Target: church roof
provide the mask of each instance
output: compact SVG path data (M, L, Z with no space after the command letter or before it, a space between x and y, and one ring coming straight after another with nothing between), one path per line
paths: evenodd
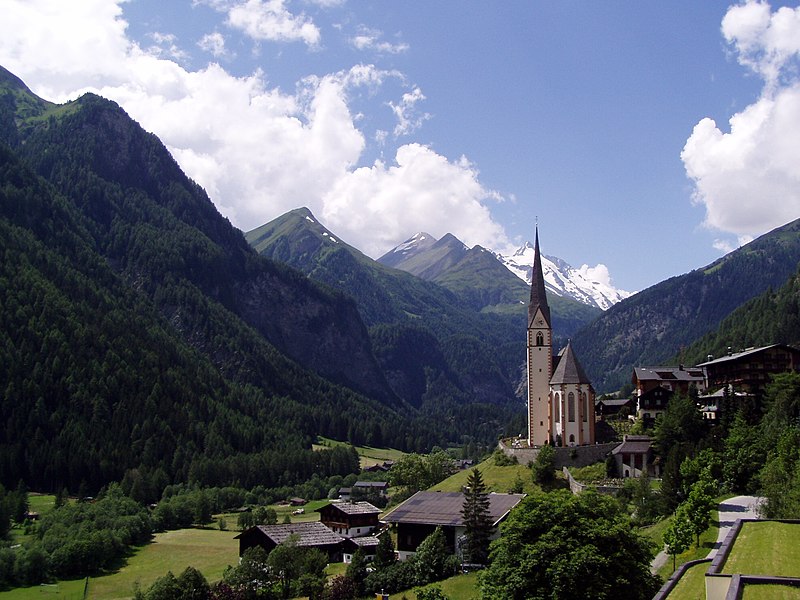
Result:
M538 228L537 226L535 237L534 260L531 277L531 290L530 299L528 307L528 324L531 324L536 313L540 308L549 327L551 324L550 310L547 301L538 237Z
M551 385L556 384L591 384L590 380L583 370L577 359L574 352L571 347L570 341L565 348L559 354L558 366L555 369L550 381Z

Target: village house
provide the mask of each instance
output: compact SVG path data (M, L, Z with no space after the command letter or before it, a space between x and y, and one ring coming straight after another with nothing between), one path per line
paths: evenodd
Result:
M248 548L260 546L269 554L275 547L293 537L299 547L313 547L317 548L326 554L331 562L340 562L342 558L342 543L345 538L337 534L320 522L305 522L301 523L264 525L254 526L233 538L239 540L239 554L240 558Z
M434 531L437 526L442 528L448 548L455 554L459 554L465 531L461 512L464 504L464 494L459 492L428 492L422 491L416 493L385 516L383 521L395 527L397 535L397 551L400 561L414 555L420 543ZM511 510L524 498L526 494L509 494L489 493L489 515L495 529L492 539L500 536L497 527L508 515Z
M636 417L651 422L664 413L669 399L676 393L688 396L690 388L695 387L699 394L706 390L705 375L702 365L695 367L686 367L682 365L676 366L653 366L635 367L632 376L632 383L635 389L636 403Z
M332 531L346 538L358 537L366 535L377 529L380 523L378 517L381 511L368 502L358 502L346 501L344 502L333 502L316 510L320 515L320 521Z
M612 455L616 461L619 474L624 478L645 476L650 477L660 477L660 465L656 462L655 453L652 446L653 439L648 436L632 435L625 435L622 443L613 450Z
M763 393L766 385L770 380L770 375L791 371L800 371L800 350L785 344L775 344L767 346L749 349L734 353L729 351L726 356L714 359L710 355L708 361L697 366L705 370L706 388L714 391L729 385L737 392L743 392L759 395Z
M363 537L347 538L342 542L343 558L343 562L347 564L352 562L353 555L360 548L364 554L365 558L368 562L373 560L376 553L379 542L378 536L364 536Z

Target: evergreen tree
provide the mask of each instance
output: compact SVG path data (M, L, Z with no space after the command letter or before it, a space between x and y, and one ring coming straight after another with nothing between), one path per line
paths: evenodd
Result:
M465 529L465 543L463 547L463 561L468 563L483 564L487 563L489 542L493 527L489 511L490 502L482 476L479 470L476 468L471 471L467 481L467 487L464 494L464 501L461 512Z
M534 482L541 485L551 483L555 478L555 451L553 447L549 445L545 445L540 448L532 465L532 474Z
M358 548L353 555L350 563L347 567L345 575L353 582L357 597L363 596L364 591L364 581L367 576L367 564L364 552L361 548Z
M379 541L373 561L374 567L379 570L393 565L396 561L395 551L392 539L390 534L387 532L379 536Z

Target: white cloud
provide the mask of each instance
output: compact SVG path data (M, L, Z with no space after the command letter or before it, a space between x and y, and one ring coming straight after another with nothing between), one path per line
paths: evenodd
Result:
M753 1L730 8L723 22L723 33L736 52L739 62L760 75L764 81L762 93L756 101L730 118L730 132L723 132L712 119L705 118L696 125L681 154L687 174L694 184L693 202L706 206L705 225L711 229L736 235L740 244L800 216L800 127L800 83L792 67L800 54L800 9L780 9L772 14L768 5ZM731 247L730 242L718 240L714 244L719 250Z
M198 41L197 45L203 50L218 58L223 57L228 55L225 45L225 38L220 32L214 32L205 35Z
M180 48L177 44L177 37L173 34L166 34L159 32L154 32L148 35L155 44L146 49L148 53L160 57L165 56L180 61L184 60L188 58L188 53Z
M312 47L319 45L321 35L318 27L314 24L312 19L303 14L295 15L286 8L284 0L245 0L244 2L224 3L214 2L217 7L223 5L228 17L228 25L242 31L255 40L286 41L301 41Z
M485 202L500 198L495 192L486 189L478 180L478 173L464 157L453 163L424 145L413 143L398 147L393 166L377 160L371 167L359 168L339 179L324 199L324 212L319 216L345 239L358 240L363 251L373 257L383 254L403 239L421 230L427 231L437 238L450 231L470 246L478 244L491 248L504 247L508 241L501 226L492 220Z
M380 53L397 54L405 52L409 49L409 45L403 42L395 44L382 40L383 33L379 30L370 28L363 26L359 26L357 34L349 38L350 44L358 50L372 50Z
M595 282L603 284L609 287L613 287L609 270L605 264L600 263L594 267L584 264L576 270L587 280L591 282Z
M418 129L424 121L430 119L430 114L426 113L418 114L416 110L417 103L426 99L419 87L415 87L411 92L404 93L399 103L389 102L389 105L396 117L398 122L394 129L394 134L396 138L402 135L409 135Z
M66 101L89 89L117 102L146 129L159 136L188 175L204 187L222 213L243 230L254 228L294 208L305 205L347 241L376 257L420 229L439 236L450 231L466 242L499 248L507 242L503 230L492 218L485 203L499 196L481 185L476 169L464 158L453 162L422 145L409 144L397 149L395 165L380 163L357 169L367 143L347 102L357 88L378 89L387 78L402 78L400 73L382 71L371 65L356 65L345 71L301 79L294 94L269 87L262 72L236 78L214 63L199 71L189 71L173 61L149 53L127 38L120 0L84 0L75 4L54 0L4 0L4 13L0 23L0 63L22 78L38 94L50 100ZM410 106L419 99L421 92L411 92Z

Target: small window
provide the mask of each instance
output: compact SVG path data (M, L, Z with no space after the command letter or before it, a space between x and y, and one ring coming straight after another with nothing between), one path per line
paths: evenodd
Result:
M536 345L539 346L543 346L544 344L544 337L542 333L543 332L537 332L536 337Z
M568 418L569 422L575 422L575 397L573 392L568 393Z

